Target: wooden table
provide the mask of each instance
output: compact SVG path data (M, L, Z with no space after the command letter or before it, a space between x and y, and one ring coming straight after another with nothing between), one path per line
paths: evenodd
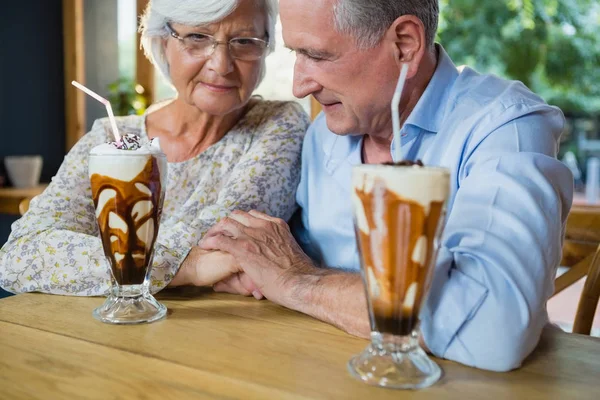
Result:
M368 341L352 337L330 326L306 316L282 308L270 302L202 291L185 289L162 294L159 298L170 308L167 319L153 324L134 326L113 326L100 323L92 318L91 311L104 300L97 298L78 298L35 294L19 295L0 301L0 398L13 399L189 399L405 399L597 399L600 392L600 339L564 333L550 328L545 331L539 347L520 370L507 373L493 373L465 367L449 361L439 361L445 375L438 384L426 390L409 392L371 387L353 379L346 370L346 363L351 356L363 350Z
M32 188L21 189L15 188L0 188L0 214L20 215L19 206L22 200L34 197L42 193L48 185L46 183Z

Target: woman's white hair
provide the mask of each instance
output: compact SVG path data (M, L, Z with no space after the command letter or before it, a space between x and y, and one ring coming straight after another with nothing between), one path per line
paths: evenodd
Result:
M169 67L164 51L163 40L170 35L165 25L169 22L191 26L198 26L212 24L225 18L237 8L241 0L151 0L144 14L141 18L140 31L142 36L141 44L147 57L159 70L166 79L171 82ZM254 0L257 4L262 5L267 17L266 32L268 35L271 52L275 47L275 27L278 11L278 0ZM263 58L259 83L264 77L266 66Z

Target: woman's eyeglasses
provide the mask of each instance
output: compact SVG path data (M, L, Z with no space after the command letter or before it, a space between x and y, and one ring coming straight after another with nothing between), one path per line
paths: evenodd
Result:
M208 57L212 55L219 44L227 45L231 56L236 59L247 61L252 61L261 58L266 52L269 47L269 42L262 39L250 37L239 37L233 38L228 41L224 42L216 40L213 36L207 34L197 33L191 33L182 38L167 22L166 27L172 37L180 41L184 47L191 55L199 57Z

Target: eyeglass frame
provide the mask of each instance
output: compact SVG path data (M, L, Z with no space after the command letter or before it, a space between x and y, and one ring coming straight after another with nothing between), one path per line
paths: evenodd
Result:
M259 38L253 37L235 37L230 39L226 41L219 41L212 35L204 33L193 33L197 35L202 35L210 39L211 45L206 48L211 50L204 56L208 57L212 56L216 50L217 47L222 44L227 46L229 53L232 58L237 59L244 61L255 61L261 58L271 47L269 40L269 36L266 32L267 40ZM259 57L245 60L235 56L234 55L231 50L231 41L239 39L247 39L251 40L256 41L265 45L263 53ZM168 21L165 25L168 32L170 36L178 40L185 48L185 39L189 37L191 34L184 37L179 34L170 24Z

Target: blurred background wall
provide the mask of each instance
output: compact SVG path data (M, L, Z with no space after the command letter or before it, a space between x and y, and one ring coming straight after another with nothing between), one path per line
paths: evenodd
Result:
M65 141L64 136L63 52L62 31L62 7L60 1L32 0L25 2L3 2L0 14L0 95L0 160L9 155L20 155L41 154L44 158L44 163L41 180L47 182L56 172L64 156ZM10 231L10 225L17 217L0 214L0 244L4 242ZM0 161L0 175L5 176L4 163Z

